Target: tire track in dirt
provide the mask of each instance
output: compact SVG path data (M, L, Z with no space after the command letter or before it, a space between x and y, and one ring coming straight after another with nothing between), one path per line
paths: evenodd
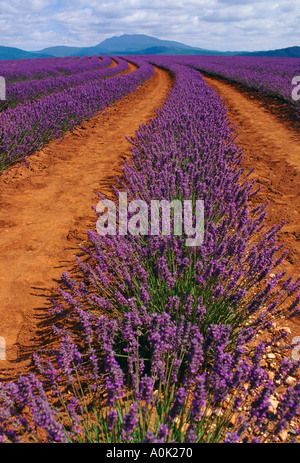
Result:
M283 105L270 98L259 97L257 94L225 80L202 74L205 80L221 97L226 105L231 123L235 126L236 142L244 151L243 163L247 174L255 166L255 171L250 175L249 179L254 179L261 188L260 192L255 195L252 204L264 203L269 200L268 213L266 222L269 227L281 224L284 219L286 223L278 235L279 242L284 244L285 248L289 250L289 254L282 267L290 275L298 276L300 272L300 137L300 121L283 113L286 109ZM300 335L300 324L299 317L294 317L293 320L278 320L279 325L286 326L291 330L291 338Z
M122 158L130 156L130 144L124 136L134 136L139 126L156 116L156 109L161 108L173 83L172 77L165 71L155 67L154 75L134 92L105 110L99 115L85 122L59 140L53 140L41 151L29 156L27 165L23 163L8 168L0 178L0 337L4 337L6 344L6 359L0 361L0 379L11 379L29 368L32 354L37 348L47 345L48 337L43 327L49 324L49 295L58 288L61 273L65 270L69 271L75 265L75 255L79 254L79 246L83 244L88 229L95 229L95 214L91 207L97 205L99 192L108 193L116 177L120 175ZM134 64L129 63L128 73L137 68Z

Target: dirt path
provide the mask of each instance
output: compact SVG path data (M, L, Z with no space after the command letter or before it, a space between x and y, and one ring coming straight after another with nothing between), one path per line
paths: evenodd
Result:
M296 122L288 113L286 107L269 98L260 98L255 93L222 79L214 78L204 75L204 80L225 100L229 117L236 129L238 145L244 148L244 165L248 173L254 166L256 171L249 177L257 180L257 186L261 186L261 190L254 199L254 204L270 201L268 208L267 222L269 226L281 224L284 219L287 223L278 235L280 242L284 243L286 248L290 251L284 266L288 273L295 276L300 274L300 121ZM291 320L280 320L279 323L290 328L292 332L291 337L300 336L300 322L298 318Z
M29 366L31 356L34 350L48 341L43 329L49 317L48 300L52 290L57 288L62 271L72 268L88 228L95 228L95 214L91 207L98 202L98 191L107 192L115 178L120 172L122 157L130 155L130 145L125 136L134 136L140 124L146 123L156 115L155 110L160 107L172 85L171 77L165 71L155 68L154 76L140 87L132 94L107 109L100 115L86 122L60 140L52 141L40 152L30 156L29 165L22 164L10 168L0 178L0 241L1 245L0 268L0 379L9 379L20 373L24 373ZM6 344L5 355L3 353L3 338ZM129 71L135 69L135 65L129 64Z

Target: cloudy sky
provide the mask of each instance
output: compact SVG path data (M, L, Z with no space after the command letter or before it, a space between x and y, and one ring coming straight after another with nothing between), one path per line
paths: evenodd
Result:
M158 38L178 41L190 45L208 49L224 50L265 50L300 45L300 0L189 0L185 1L175 0L115 0L111 1L93 0L86 1L80 0L0 0L0 45L17 47L27 50L38 50L53 45L84 46L93 46L107 38L117 35L134 33L151 35Z

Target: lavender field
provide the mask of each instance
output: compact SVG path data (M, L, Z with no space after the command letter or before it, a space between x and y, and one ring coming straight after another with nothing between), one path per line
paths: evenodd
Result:
M127 69L128 65L125 60L118 58L118 65L112 68L107 68L112 62L111 58L106 58L101 61L97 59L63 60L48 60L36 68L34 63L17 64L17 70L13 64L0 65L0 71L14 82L7 84L7 99L3 103L4 108L0 113L0 170L18 161L22 160L35 151L42 148L44 144L70 130L85 120L97 114L115 101L119 100L132 91L142 82L148 79L153 71L149 64L136 58L138 69L128 76L116 75ZM24 80L15 82L19 71Z
M295 76L300 76L300 63L298 58L283 58L243 57L214 57L210 56L204 57L186 57L180 57L179 62L214 76L224 77L232 82L238 83L258 92L262 95L266 95L277 98L287 103L300 112L300 106L299 99L295 101L292 97L292 90L293 88L292 81Z
M224 77L267 95L280 97L298 110L299 106L291 98L291 76L300 75L299 60L275 60L194 56L125 56L77 59L42 59L37 62L6 62L0 64L0 74L8 78L7 95L0 112L0 171L26 158L46 144L130 94L153 76L155 67L162 68L172 75L173 85L163 106L148 124L142 124L132 141L131 159L124 161L122 178L116 179L114 189L116 200L120 191L126 192L129 200L142 199L149 204L151 200L204 200L205 208L204 242L198 246L187 248L184 235L153 236L149 234L101 236L94 230L87 230L87 241L82 249L84 256L76 259L77 278L63 270L57 298L51 299L50 313L54 320L53 332L60 343L60 348L38 350L33 356L34 371L0 384L0 442L130 443L278 443L283 431L293 429L286 440L297 443L299 432L300 387L298 382L291 381L298 371L300 360L291 359L287 331L275 328L274 322L283 315L288 319L300 313L300 276L287 277L283 269L286 250L279 244L277 236L284 224L266 227L267 203L249 206L258 189L242 166L243 152L236 142L224 102L204 80L200 71ZM266 360L267 355L279 349L282 354L271 375ZM127 75L117 75L127 69L129 60L138 68ZM112 58L118 62L111 68Z

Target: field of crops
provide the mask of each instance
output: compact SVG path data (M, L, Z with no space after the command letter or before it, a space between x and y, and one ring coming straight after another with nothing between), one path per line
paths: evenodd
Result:
M300 104L291 99L291 77L300 74L300 60L172 56L92 57L29 60L0 63L0 74L7 78L7 99L1 102L0 125L0 172L26 158L47 144L132 93L142 84L152 78L156 66L172 74L173 84L163 107L148 124L142 124L132 140L131 159L124 161L122 179L116 179L114 189L116 203L120 192L126 193L129 200L142 200L149 204L153 200L205 201L204 241L200 246L186 246L186 235L151 235L150 230L146 233L102 236L95 230L87 230L87 241L83 247L84 257L76 258L76 277L63 270L57 298L52 298L50 312L54 319L53 333L61 342L57 349L37 351L33 356L33 370L15 380L0 383L0 441L8 442L193 443L281 442L282 433L293 428L288 439L296 441L298 436L300 395L299 383L294 380L300 361L290 357L287 331L275 328L274 322L282 316L290 318L300 313L300 277L287 277L283 269L286 252L276 238L283 224L265 227L267 203L250 206L257 189L242 167L243 152L236 142L224 102L204 80L200 71L227 78L269 96L277 96L297 111ZM275 348L282 353L270 375L265 356L273 354ZM129 61L135 65L135 70L124 75Z
M223 77L232 81L243 85L249 88L257 91L262 95L266 95L275 97L288 103L299 112L300 108L299 98L295 101L292 96L292 91L293 87L292 82L293 78L300 75L300 68L299 59L260 58L246 57L214 57L210 56L206 57L201 56L197 58L193 57L181 57L180 62L186 65L191 66L198 70L205 71L212 75Z
M136 71L129 76L117 76L113 79L107 79L127 69L128 63L118 57L118 66L111 68L106 67L113 61L107 58L101 61L97 57L89 59L67 60L63 64L61 60L47 58L40 67L35 68L35 63L11 65L13 69L7 73L7 65L0 65L0 72L3 76L8 75L7 98L3 103L4 108L1 113L0 124L1 139L0 144L0 170L25 157L44 146L50 140L60 136L65 132L74 128L80 123L98 113L114 102L119 100L132 91L141 83L150 77L153 70L148 63L142 62ZM140 63L138 57L135 62Z

